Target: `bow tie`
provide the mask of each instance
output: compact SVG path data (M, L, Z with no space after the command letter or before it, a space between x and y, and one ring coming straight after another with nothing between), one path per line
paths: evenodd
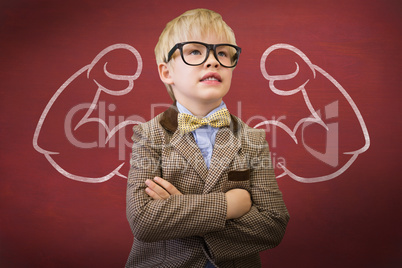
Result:
M189 114L183 113L178 113L178 128L181 133L186 133L191 132L204 125L209 125L217 128L231 125L230 124L230 113L226 108L222 108L222 109L218 111L207 117L201 118L201 119Z

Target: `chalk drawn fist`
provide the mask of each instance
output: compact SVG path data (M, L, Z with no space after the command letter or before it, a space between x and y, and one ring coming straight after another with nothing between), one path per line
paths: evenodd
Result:
M137 124L141 122L134 118L120 122L107 122L105 115L105 110L115 110L117 105L111 104L106 107L106 103L99 100L108 96L118 97L127 94L133 89L135 80L140 76L142 69L142 58L136 49L126 44L115 44L104 49L93 59L91 63L83 67L66 80L49 101L41 115L34 134L33 145L38 152L42 153L54 168L63 175L74 180L86 182L105 182L115 175L126 178L119 171L124 164L120 161L111 161L104 149L107 144L116 143L114 138L117 133L127 126ZM121 63L121 59L128 61L125 65ZM114 63L114 71L110 71L110 67ZM125 66L124 70L119 70L119 66ZM82 174L84 169L88 174ZM94 171L89 171L91 166Z
M343 87L329 74L321 68L311 62L307 56L296 47L286 44L277 44L270 47L263 53L260 64L260 68L264 78L269 81L269 89L275 94L289 99L298 97L292 105L301 111L300 113L292 112L300 117L291 125L280 120L264 120L253 127L270 126L280 129L277 135L284 135L292 139L296 148L292 148L285 157L296 163L290 163L286 166L281 163L277 164L283 171L277 178L287 175L298 182L310 183L324 181L332 179L343 173L356 159L358 155L366 151L371 146L367 128L360 112L353 100ZM303 159L311 156L333 168L328 173L309 176L302 170L315 169L318 167L303 166ZM279 56L282 62L290 58L295 60L295 68L293 72L281 74L276 64L269 65L271 55L285 50L286 56ZM341 113L348 114L346 119L356 125L357 131L341 131L342 125L335 121ZM321 145L316 141L318 132L325 134ZM360 142L347 144L347 140L356 140L356 134ZM291 156L299 149L298 158ZM324 147L324 152L315 148L318 146ZM342 133L342 141L346 141L340 147L340 139ZM303 168L296 169L297 164ZM314 137L309 140L309 136Z

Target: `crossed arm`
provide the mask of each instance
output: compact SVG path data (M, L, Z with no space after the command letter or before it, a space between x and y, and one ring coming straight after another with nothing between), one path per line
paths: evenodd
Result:
M227 204L227 210L226 219L235 219L240 217L247 213L250 209L252 204L251 199L249 192L243 189L232 189L225 193L226 202ZM148 179L144 182L148 187L144 190L149 196L155 200L161 200L168 199L172 195L182 195L181 191L178 191L176 187L167 181L159 177L154 177L153 181Z
M253 157L262 161L261 168L253 168L250 175L250 187L248 191L236 188L225 192L213 192L206 194L183 194L171 183L161 178L162 173L158 161L150 161L142 165L138 164L143 160L159 159L161 153L159 147L150 146L154 143L139 130L135 129L132 164L129 175L127 191L127 216L133 231L134 237L141 241L150 242L195 236L201 236L207 245L212 257L218 262L255 254L279 244L284 234L289 217L280 192L278 188L272 168L268 168L270 158L265 136L261 134L259 138L261 146L254 150Z

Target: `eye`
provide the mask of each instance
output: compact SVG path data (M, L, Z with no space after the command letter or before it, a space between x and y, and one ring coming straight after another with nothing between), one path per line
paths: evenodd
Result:
M190 51L189 55L201 55L202 53L198 50L194 50Z
M231 50L232 52L231 47L223 45L224 46L221 46L217 47L217 48L216 52L218 57L228 58L229 57L232 55Z
M225 51L220 51L217 53L219 57L228 57L228 53Z

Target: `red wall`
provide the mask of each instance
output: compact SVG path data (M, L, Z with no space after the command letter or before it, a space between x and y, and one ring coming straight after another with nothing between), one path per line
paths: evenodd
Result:
M189 1L28 1L0 3L0 120L1 125L0 162L0 267L123 267L130 250L132 237L125 215L125 188L129 162L131 128L135 123L147 121L172 102L158 77L153 51L160 33L168 21L189 9L203 7L219 12L236 33L237 43L243 49L238 67L234 71L231 90L224 100L230 110L252 126L266 129L279 184L291 216L286 235L280 247L261 253L263 267L401 267L400 173L401 93L401 5L399 1L252 1L204 1L194 4ZM106 76L104 69L106 61L106 71L120 76ZM97 104L96 108L87 113L91 103Z

